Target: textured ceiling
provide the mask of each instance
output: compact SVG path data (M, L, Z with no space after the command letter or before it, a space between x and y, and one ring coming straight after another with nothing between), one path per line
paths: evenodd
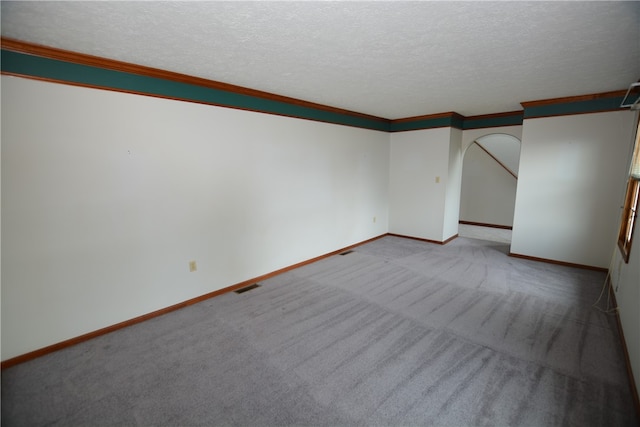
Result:
M454 111L466 116L520 110L520 102L625 89L640 77L640 2L240 2L1 2L1 36L210 79L391 119Z

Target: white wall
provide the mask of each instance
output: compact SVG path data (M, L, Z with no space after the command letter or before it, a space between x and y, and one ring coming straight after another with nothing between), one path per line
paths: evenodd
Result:
M214 291L388 232L389 137L387 133L209 106L2 76L2 360L6 359ZM188 261L197 260L198 272L189 273Z
M449 127L433 129L391 133L389 199L389 232L414 237L437 241L444 241L445 202L447 193L451 131Z
M492 134L481 137L476 140L481 146L487 150L505 166L517 176L519 171L520 149L520 140L510 135L504 134Z
M461 148L462 134L462 130L451 128L450 133L448 164L448 171L446 181L446 193L443 232L443 241L458 235L458 230L461 196L461 188L463 164Z
M640 239L640 235L636 230L635 235L635 241L632 247L628 264L624 263L620 251L616 248L613 256L611 272L611 279L619 309L619 315L622 326L636 386L640 388L640 311L638 308L640 304Z
M615 241L618 230L621 194L624 185L629 143L633 129L633 115L626 111L620 111L524 120L518 185L514 217L511 252L518 254L597 267L608 268L611 257L611 243Z
M616 297L616 301L618 305L618 312L623 331L635 382L637 388L640 388L640 312L638 308L640 304L640 234L637 230L640 226L640 220L636 219L635 231L628 264L624 262L621 253L616 244L614 244L614 250L610 267L611 281ZM627 166L624 170L629 170L632 157L632 151L635 140L632 139L628 146L628 159ZM637 123L639 112L627 114L634 116L632 127ZM619 201L621 207L624 203L624 190ZM619 223L620 224L622 211L620 210Z

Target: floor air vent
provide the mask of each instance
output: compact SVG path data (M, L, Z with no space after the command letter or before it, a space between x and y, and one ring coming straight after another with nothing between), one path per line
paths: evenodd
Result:
M244 288L239 289L235 291L235 293L240 294L246 292L261 286L257 283L256 283L254 284L253 284Z
M342 256L347 255L354 252L352 251L354 250L350 250L346 251L342 253L338 254Z

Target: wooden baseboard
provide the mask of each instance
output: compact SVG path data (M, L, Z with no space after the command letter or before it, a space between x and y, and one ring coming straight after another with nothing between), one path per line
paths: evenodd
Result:
M89 340L145 321L168 313L203 301L223 294L237 290L257 282L262 281L302 266L309 264L381 238L387 235L385 234L378 236L299 263L226 287L179 303L153 312L149 313L103 328L60 342L2 361L0 365L0 369L3 370L11 367L45 355Z
M495 224L491 224L475 222L465 221L460 220L458 224L470 225L486 227L512 230L512 226L499 225Z
M569 267L578 268L596 271L603 272L608 272L607 268L598 267L587 265L565 262L551 259L541 258L530 256L509 252L508 256L512 257L547 263L565 266Z
M392 236L404 238L421 241L424 242L438 244L443 245L448 243L458 237L458 234L455 235L443 241L439 241L421 238L411 236L392 233L388 233L387 235Z
M443 245L448 243L452 241L458 237L460 235L456 234L453 236L452 236L441 243L442 245L443 243Z
M616 308L615 314L616 322L622 346L626 366L630 390L636 411L637 419L640 420L640 400L637 387L633 373L629 354L618 310ZM609 289L609 293L614 307L618 307L614 290L611 282L611 278L610 274L607 278L607 285Z

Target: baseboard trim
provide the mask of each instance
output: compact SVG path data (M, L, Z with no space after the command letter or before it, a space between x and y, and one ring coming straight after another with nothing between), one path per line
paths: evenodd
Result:
M441 243L442 245L443 243L443 245L448 243L452 241L458 237L460 236L457 234L456 234L452 236Z
M630 390L634 404L638 420L640 420L640 400L637 387L633 373L629 354L618 310L616 308L615 313L616 323L621 341L623 353L624 355ZM610 274L607 278L607 284L611 298L614 307L618 307L614 290L611 281L611 277Z
M459 224L469 225L486 227L512 230L512 226L499 225L495 224L482 223L476 222L465 221L459 220Z
M145 321L171 312L206 300L214 297L240 289L257 282L262 281L300 267L307 265L356 247L379 239L387 235L386 233L308 260L303 261L287 267L217 290L146 314L109 326L72 338L17 356L10 358L0 363L0 371L11 367L89 340Z
M398 234L394 233L387 233L387 235L409 239L416 240L424 242L437 244L442 245L446 244L458 237L458 234L455 235L443 241L439 241L422 238L405 235Z
M597 271L606 273L609 269L587 265L572 263L561 261L551 259L541 258L530 256L509 252L508 256L512 257L530 260L539 262L543 262L553 264L564 266L584 269L589 270Z

